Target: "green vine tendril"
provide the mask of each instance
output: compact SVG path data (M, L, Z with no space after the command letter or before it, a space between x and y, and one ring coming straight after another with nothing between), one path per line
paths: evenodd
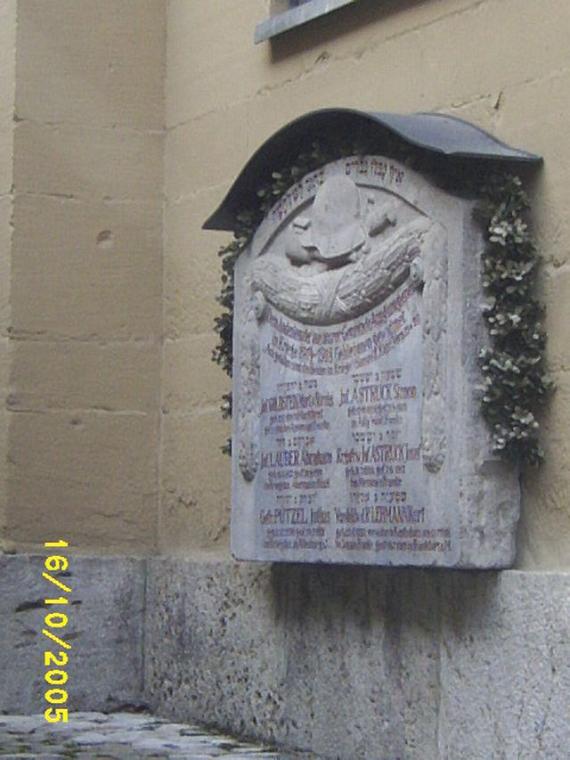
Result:
M537 413L554 385L544 369L546 334L542 326L543 307L533 296L539 257L526 222L529 202L519 177L494 177L484 188L484 198L475 212L485 228L487 245L483 255L483 287L489 299L484 314L492 345L482 349L479 356L483 378L481 403L483 415L492 430L494 451L514 460L534 465L540 464L544 455L539 443Z

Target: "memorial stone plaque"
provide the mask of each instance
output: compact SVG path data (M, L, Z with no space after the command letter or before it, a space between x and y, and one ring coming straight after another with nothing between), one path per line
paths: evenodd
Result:
M480 315L483 299L480 281L481 236L472 219L472 203L443 191L404 165L381 156L346 157L306 176L275 204L258 228L248 249L237 259L234 337L234 398L232 546L236 558L254 560L460 567L500 567L512 564L519 499L517 472L491 454L489 435L479 412L477 357L486 335Z

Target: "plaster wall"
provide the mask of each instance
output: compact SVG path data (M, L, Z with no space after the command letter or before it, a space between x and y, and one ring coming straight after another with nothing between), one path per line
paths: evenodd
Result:
M228 386L221 371L208 358L215 341L211 323L218 310L214 298L218 288L217 249L228 236L199 230L201 223L219 202L250 154L278 128L304 112L330 105L403 112L439 111L473 121L506 141L544 155L546 165L533 185L535 230L544 259L540 290L548 309L549 361L558 389L542 422L546 466L525 476L518 563L521 568L562 568L570 566L570 472L566 465L570 452L570 352L568 334L570 291L570 139L561 126L570 116L570 54L567 43L570 6L562 0L437 0L385 0L363 0L256 47L252 42L254 26L270 12L266 0L211 0L189 3L184 0L170 0L168 5L165 168L164 333L161 470L160 549L167 554L199 548L227 550L229 495L229 464L218 451L230 430L218 413L219 397Z
M8 331L11 350L6 415L9 419L8 496L5 537L7 547L31 551L53 536L64 537L81 552L149 552L156 547L161 309L163 102L165 34L165 3L161 0L20 0L0 6L3 12L17 10L15 124L14 137L12 266L9 326L5 327L2 305L2 336Z

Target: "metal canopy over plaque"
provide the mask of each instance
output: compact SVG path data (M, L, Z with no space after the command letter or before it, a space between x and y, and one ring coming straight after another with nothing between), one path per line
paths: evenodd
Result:
M476 387L479 381L478 353L486 338L480 314L483 298L480 282L481 237L472 220L472 203L441 190L404 165L379 155L340 159L304 177L279 200L259 226L247 250L237 259L235 284L232 550L237 558L255 560L461 567L503 567L514 560L514 536L519 513L518 472L492 455L488 432L481 417Z

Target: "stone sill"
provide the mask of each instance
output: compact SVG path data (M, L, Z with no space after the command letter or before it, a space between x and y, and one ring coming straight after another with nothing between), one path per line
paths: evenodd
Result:
M303 5L275 15L259 23L256 27L254 37L254 44L260 43L319 17L356 1L358 0L312 0Z

